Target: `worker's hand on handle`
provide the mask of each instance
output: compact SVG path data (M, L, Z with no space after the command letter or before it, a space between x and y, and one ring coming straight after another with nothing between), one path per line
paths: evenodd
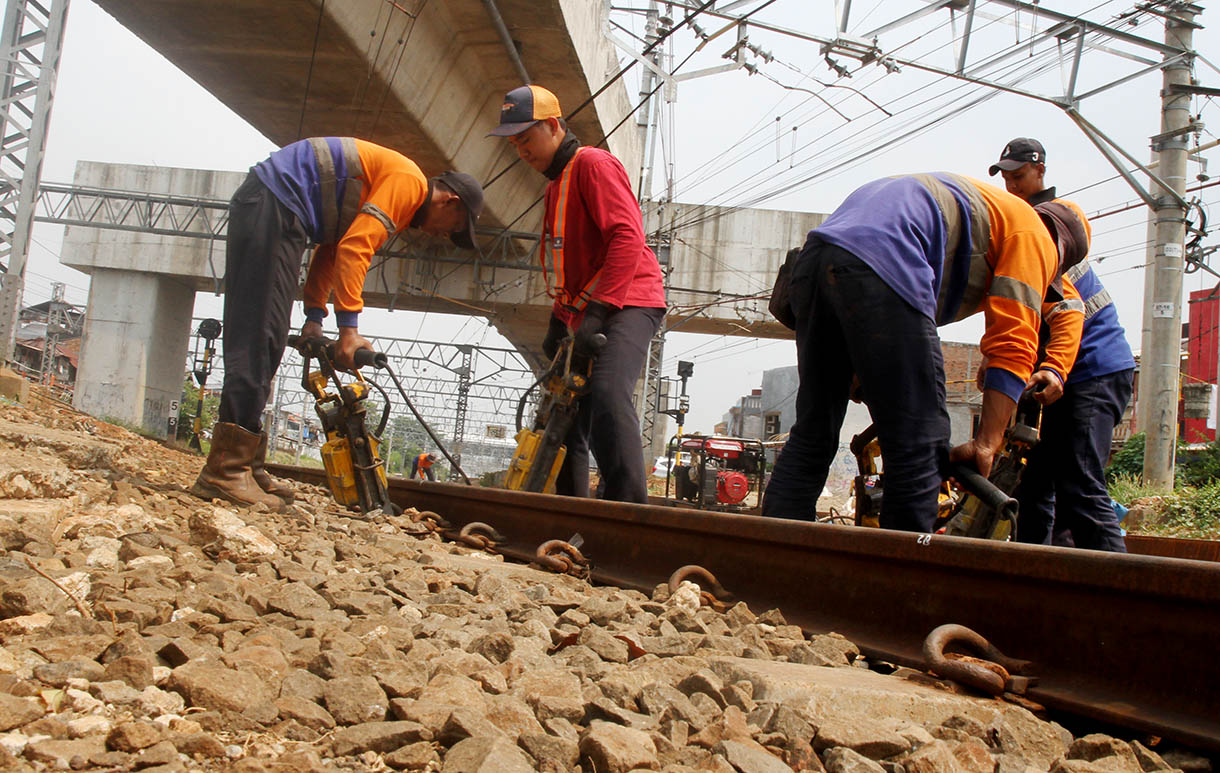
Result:
M565 323L552 314L548 325L548 329L545 337L542 343L542 349L544 354L548 360L553 360L557 353L561 342L568 334L568 329Z
M372 350L372 344L366 339L360 335L356 327L341 327L339 329L339 338L335 348L335 365L340 368L353 371L357 367L354 358L357 349L367 349Z
M574 357L581 359L591 359L601 347L595 336L602 333L607 318L610 312L610 308L600 303L590 301L586 307L584 317L575 332L574 343ZM604 335L600 342L604 344Z
M301 328L300 336L304 339L315 338L320 338L324 336L323 328L321 323L316 321L307 320Z
M950 450L950 461L972 463L981 475L987 478L990 474L994 458L1003 442L1004 433L1015 410L1017 404L1004 393L995 389L985 389L983 393L983 404L977 437Z
M974 466L984 478L989 476L995 455L996 449L988 447L977 438L955 447L950 450L950 462L961 463Z
M1026 385L1025 390L1040 404L1044 406L1050 405L1062 397L1064 391L1062 382L1056 373L1046 369L1039 369L1033 373Z

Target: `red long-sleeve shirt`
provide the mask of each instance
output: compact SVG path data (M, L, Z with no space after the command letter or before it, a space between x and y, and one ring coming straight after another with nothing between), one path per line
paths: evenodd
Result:
M561 231L555 223L561 197L562 176L550 182L546 192L546 233L551 240L560 232L563 236L563 287L571 297L577 297L600 268L602 273L591 295L592 300L614 308L629 306L664 308L666 303L661 269L655 255L645 243L640 209L633 193L624 167L614 155L600 148L584 147L570 161L569 188L563 198L564 221ZM557 298L554 307L555 316L569 325L578 325L584 312L572 312ZM549 282L556 282L556 276L549 276Z

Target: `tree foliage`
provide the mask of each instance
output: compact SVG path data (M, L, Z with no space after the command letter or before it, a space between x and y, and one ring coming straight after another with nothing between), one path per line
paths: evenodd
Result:
M1213 442L1192 448L1179 440L1175 461L1175 486L1203 487L1220 481L1220 442ZM1142 476L1145 450L1145 434L1138 433L1131 436L1121 448L1113 454L1110 465L1106 469L1107 482L1111 484L1123 479L1139 480Z

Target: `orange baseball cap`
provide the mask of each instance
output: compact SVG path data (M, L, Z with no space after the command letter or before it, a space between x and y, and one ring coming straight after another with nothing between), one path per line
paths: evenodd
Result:
M505 96L500 117L500 124L486 136L514 136L528 129L539 121L549 118L562 118L562 112L557 97L547 89L534 85L528 85L511 90Z

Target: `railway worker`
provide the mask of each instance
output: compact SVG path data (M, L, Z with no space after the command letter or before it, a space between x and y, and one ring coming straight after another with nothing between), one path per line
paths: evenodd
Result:
M567 454L556 483L557 494L589 496L589 450L595 456L605 488L604 499L642 503L647 501L645 471L632 392L646 362L649 344L664 317L666 304L661 269L654 254L645 243L641 212L622 163L608 151L584 145L566 125L556 95L538 86L522 86L506 94L497 126L488 135L506 137L521 159L548 178L541 255L548 294L555 300L542 351L553 358L564 336L573 335L575 362L594 360L589 393L580 399L577 417L565 439ZM594 352L594 335L605 334L605 346Z
M1043 145L1035 139L1017 138L1008 143L988 174L1001 173L1008 191L1044 212L1059 212L1064 224L1048 222L1057 232L1077 231L1077 258L1066 260L1063 270L1083 298L1084 320L1078 355L1066 381L1040 365L1029 386L1044 387L1036 396L1044 405L1040 430L1041 442L1032 452L1015 495L1020 504L1017 541L1035 544L1051 544L1054 533L1067 531L1076 547L1126 553L1122 533L1105 482L1104 471L1109 459L1113 432L1132 394L1134 360L1114 304L1086 257L1092 230L1082 210L1072 202L1057 198L1054 187L1045 186L1046 154ZM1043 328L1043 339L1054 341L1055 319ZM1062 253L1064 238L1057 239Z
M424 479L431 481L435 481L435 476L432 468L437 459L436 455L431 453L421 453L413 459L410 477Z
M219 498L241 505L263 504L278 511L291 496L291 489L268 476L263 468L267 439L259 424L286 342L302 256L310 242L316 245L304 289L305 320L302 336L321 336L325 307L333 290L339 332L335 364L352 369L354 351L370 345L358 332L358 315L363 307L362 288L372 255L389 237L410 226L434 236L448 235L457 245L471 248L474 224L482 210L483 192L474 178L453 171L428 179L415 162L390 149L360 139L329 137L301 140L276 151L254 167L231 199L227 244L223 346L225 371L219 414L208 459L191 492L205 499Z
M854 376L878 430L886 479L880 523L885 528L930 532L935 524L939 488L951 460L970 463L987 476L1019 397L1036 364L1040 315L1058 265L1057 250L1036 212L1015 196L962 175L935 173L880 179L855 190L807 239L792 268L788 306L794 318L800 379L796 418L764 496L763 515L811 520L839 442L839 435ZM988 359L981 420L976 438L951 449L942 352L936 328L982 311L987 325L979 348ZM1075 336L1079 335L1082 314L1076 313Z

